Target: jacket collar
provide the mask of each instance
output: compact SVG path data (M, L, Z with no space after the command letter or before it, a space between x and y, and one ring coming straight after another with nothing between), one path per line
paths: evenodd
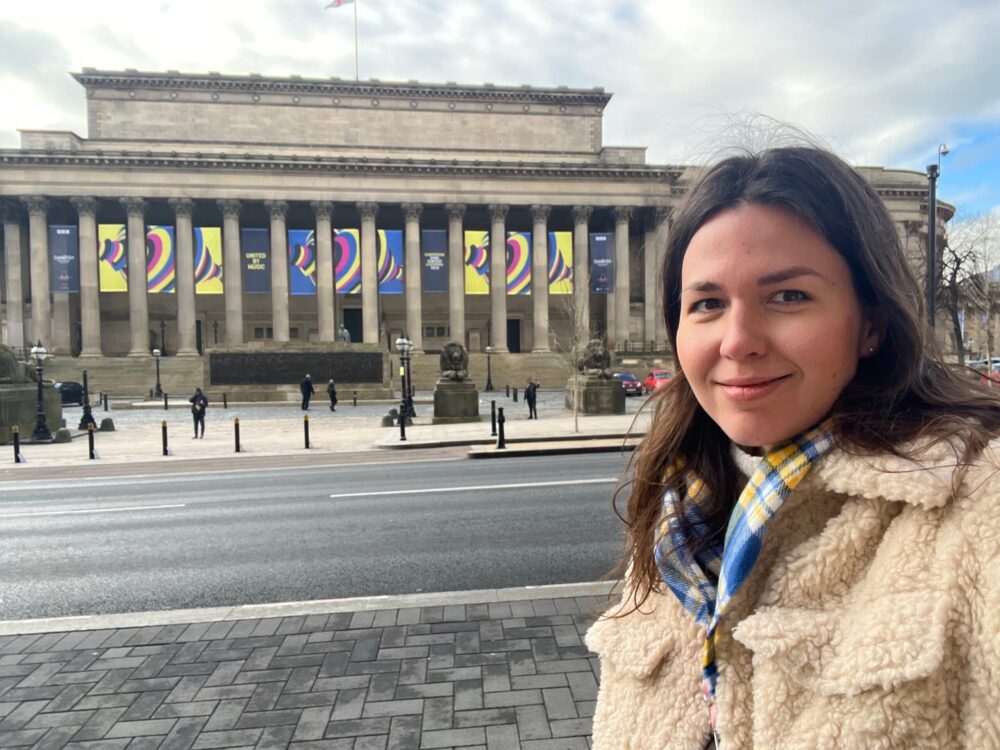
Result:
M856 455L836 446L814 467L804 482L816 481L827 490L851 496L905 503L928 509L942 507L954 496L956 472L961 468L960 448L948 442L933 444L925 440L905 445L902 452L914 457L908 458L887 454Z

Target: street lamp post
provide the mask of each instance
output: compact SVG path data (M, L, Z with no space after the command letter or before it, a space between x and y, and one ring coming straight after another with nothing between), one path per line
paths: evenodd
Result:
M159 326L160 330L160 347L164 356L166 356L166 351L167 349L165 339L165 327L166 329L165 321L161 319Z
M926 273L926 302L928 323L932 330L935 326L936 311L937 253L936 243L937 237L936 227L937 209L936 184L940 173L941 158L949 153L948 147L943 142L938 148L937 163L928 165L927 172L929 187L928 212L928 243Z
M163 393L161 385L160 372L160 365L161 349L154 349L152 353L155 360L156 370L156 379L154 395L158 398L162 397Z
M491 357L493 350L492 346L487 345L485 349L487 364L487 377L484 390L489 393L495 390L492 382L491 365Z
M410 353L413 348L413 343L403 334L394 342L400 354L400 360L402 368L401 399L399 413L400 441L406 441L405 427L407 422L411 417L412 407L412 399L409 386L410 378L409 364L410 360Z
M36 365L37 388L36 421L32 437L32 442L52 442L53 437L48 427L44 410L43 395L43 363L47 356L47 352L39 339L36 346L31 349L31 356L35 359Z

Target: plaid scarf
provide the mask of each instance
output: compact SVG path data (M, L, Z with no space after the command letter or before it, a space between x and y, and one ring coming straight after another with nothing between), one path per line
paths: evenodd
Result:
M680 474L687 494L679 511L679 495L673 487L666 491L664 499L664 516L655 552L656 563L662 579L706 633L703 651L703 689L709 701L714 703L717 677L716 654L717 627L733 596L746 581L758 558L769 524L789 494L807 474L811 468L835 443L827 424L822 424L772 449L763 457L740 496L732 512L723 544L703 548L693 555L688 550L688 540L706 536L709 532L705 508L709 498L704 482L679 460L668 471L666 480L669 485Z

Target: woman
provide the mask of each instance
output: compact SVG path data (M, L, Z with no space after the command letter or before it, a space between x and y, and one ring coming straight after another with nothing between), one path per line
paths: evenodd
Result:
M1000 397L942 366L926 342L920 291L904 258L893 222L875 191L838 157L814 148L784 148L725 160L707 171L692 189L671 227L663 272L664 316L679 366L677 377L654 393L652 426L637 456L626 514L625 592L622 601L591 628L586 643L601 656L602 682L594 720L594 748L966 748L1000 748L1000 483L997 479Z

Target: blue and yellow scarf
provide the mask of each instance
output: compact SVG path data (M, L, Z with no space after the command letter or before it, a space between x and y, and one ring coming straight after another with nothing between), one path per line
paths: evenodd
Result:
M663 580L706 633L703 654L704 689L710 700L714 702L717 678L716 639L718 625L734 595L746 581L757 560L770 523L789 494L807 474L812 466L833 446L834 440L827 424L822 424L770 450L760 462L734 507L723 544L703 548L695 554L688 552L688 540L709 534L705 508L709 495L703 481L678 460L667 473L666 482L675 485L678 475L683 475L683 485L686 489L684 502L680 503L678 492L672 486L664 495L664 516L655 552L656 564Z

